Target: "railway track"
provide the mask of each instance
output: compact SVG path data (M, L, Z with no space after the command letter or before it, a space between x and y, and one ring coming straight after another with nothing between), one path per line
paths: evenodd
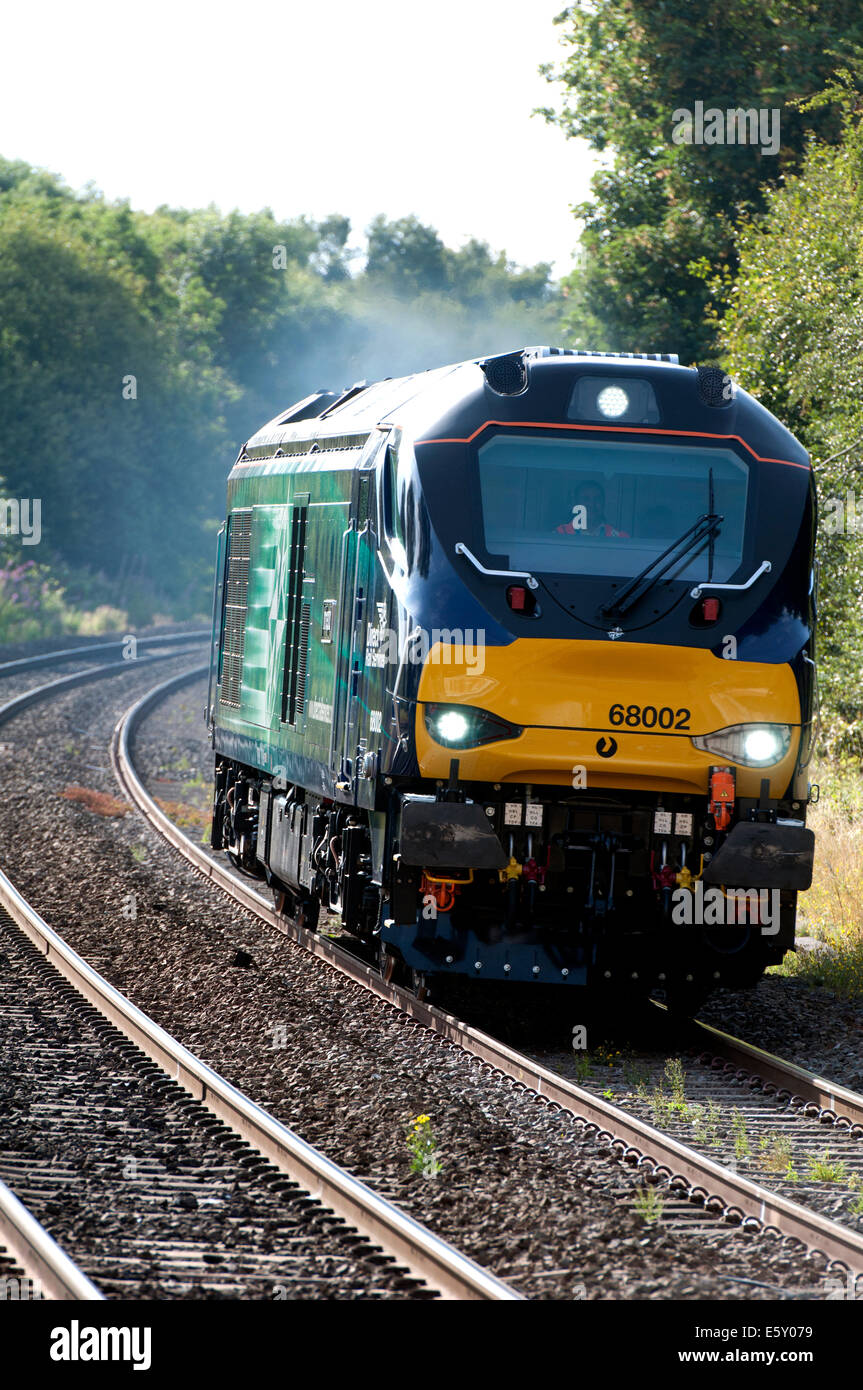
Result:
M121 788L157 831L205 876L256 917L290 936L307 950L451 1044L466 1050L486 1065L542 1098L551 1106L568 1112L610 1145L625 1162L641 1170L648 1182L665 1184L673 1196L747 1226L757 1226L794 1239L856 1278L863 1273L863 1234L709 1156L663 1129L524 1053L420 999L403 988L383 980L376 971L330 940L309 932L275 912L267 898L190 840L151 799L133 764L129 746L137 726L159 701L202 674L197 669L164 683L137 701L118 723L114 733L111 758ZM856 1140L863 1099L748 1045L702 1027L702 1036L716 1054L724 1052L726 1064L765 1085L801 1098L804 1108L817 1105L827 1120L838 1105L839 1123L848 1120L852 1139Z
M48 665L58 665L74 660L91 660L94 656L117 651L122 652L128 648L128 637L104 642L91 643L29 655L24 657L0 662L0 679ZM169 646L206 641L210 639L210 629L193 629L177 633L150 633L135 637L137 646Z
M278 1297L346 1296L514 1300L520 1296L318 1152L218 1075L126 999L72 950L0 873L0 988L8 1030L4 1095L10 1119L0 1150L0 1168L30 1202L57 1213L86 1171L90 1205L74 1207L72 1225L83 1226L85 1262L99 1270L99 1287L80 1274L14 1197L0 1209L0 1240L49 1297L149 1296ZM39 700L98 677L89 670L29 690L0 708L0 722ZM183 1239L182 1213L213 1209L218 1233L209 1241ZM8 1139L15 1118L28 1109L38 1124L38 1138L29 1152L26 1115L18 1152ZM249 1238L252 1206L261 1211L263 1239L256 1244ZM99 677L134 667L122 662L96 668ZM130 1116L129 1095L137 1099L137 1118ZM49 1278L46 1250L56 1265ZM154 1289L153 1265L161 1271Z
M97 1301L103 1298L102 1294L4 1183L0 1184L0 1301L28 1301L46 1298L58 1301Z

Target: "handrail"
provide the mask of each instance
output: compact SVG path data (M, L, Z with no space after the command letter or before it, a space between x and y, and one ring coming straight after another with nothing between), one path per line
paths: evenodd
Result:
M455 553L465 556L482 575L490 577L497 577L513 579L525 579L528 589L537 589L540 585L531 573L525 572L520 572L508 570L498 570L485 567L473 554L463 542L457 542L455 546Z
M772 565L770 561L764 560L759 567L744 584L722 584L705 581L695 586L691 592L691 597L696 599L700 597L703 591L708 589L726 591L745 591L752 587L762 574L771 573Z

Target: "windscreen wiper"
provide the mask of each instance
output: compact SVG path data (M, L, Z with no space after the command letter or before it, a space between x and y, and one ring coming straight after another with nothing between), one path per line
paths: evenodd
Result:
M673 543L629 582L613 600L600 608L600 615L606 620L621 618L664 577L674 566L687 559L715 537L725 517L711 512L701 516Z

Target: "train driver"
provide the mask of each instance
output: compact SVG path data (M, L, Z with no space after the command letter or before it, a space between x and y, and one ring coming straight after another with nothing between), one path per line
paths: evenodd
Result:
M570 535L581 534L614 538L628 538L628 532L613 527L605 518L605 496L603 484L588 480L577 486L571 520L556 527L557 533Z

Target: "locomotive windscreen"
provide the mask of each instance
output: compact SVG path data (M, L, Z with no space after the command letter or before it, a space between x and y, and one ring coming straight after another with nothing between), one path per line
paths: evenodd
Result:
M635 576L704 514L714 512L724 517L713 545L713 580L727 582L742 562L749 478L749 466L731 450L668 445L613 443L500 434L479 448L479 472L485 544L490 555L503 556L508 569L591 575ZM677 573L680 578L698 580L707 578L707 550L693 555Z

